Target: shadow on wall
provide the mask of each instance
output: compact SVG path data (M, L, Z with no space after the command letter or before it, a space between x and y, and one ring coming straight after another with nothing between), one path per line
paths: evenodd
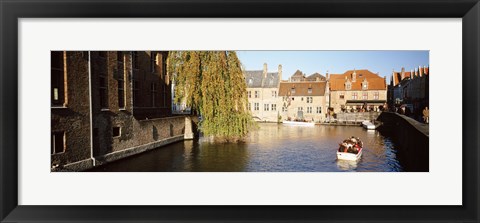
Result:
M159 135L158 130L156 126L152 125L152 136L155 141L158 141L159 139Z
M382 112L378 119L384 124L377 129L385 136L391 137L395 144L398 151L398 158L400 162L405 169L405 171L414 172L429 172L429 146L428 125L416 121L408 117L394 113L388 112Z

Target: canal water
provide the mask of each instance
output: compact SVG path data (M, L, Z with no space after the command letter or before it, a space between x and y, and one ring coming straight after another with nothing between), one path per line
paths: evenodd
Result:
M214 143L202 137L195 140L189 140L168 145L163 147L97 167L91 171L150 172L236 172L330 172L347 171L370 172L388 172L405 170L398 159L395 144L391 138L375 130L368 130L355 126L293 126L270 123L260 123L258 129L251 132L244 143ZM336 160L336 149L338 149L338 143L351 136L359 137L364 143L363 155L359 161L350 161Z

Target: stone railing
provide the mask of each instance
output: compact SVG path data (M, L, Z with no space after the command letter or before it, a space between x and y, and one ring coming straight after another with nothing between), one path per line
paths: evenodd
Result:
M336 116L336 121L340 123L360 123L364 121L371 121L376 120L381 113L382 112L359 112L357 113L337 113Z

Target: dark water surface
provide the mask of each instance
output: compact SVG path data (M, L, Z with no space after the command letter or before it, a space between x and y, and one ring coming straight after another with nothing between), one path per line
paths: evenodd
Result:
M309 172L365 171L381 172L402 171L403 167L397 159L395 145L390 137L384 136L379 132L374 130L366 130L360 127L350 126L292 126L280 124L260 123L259 129L250 133L245 143L218 143L210 142L205 138L180 142L172 144L144 153L123 159L97 168L92 171L151 172L179 172L183 171L220 172ZM336 150L340 141L351 136L359 137L364 143L363 155L359 161L348 161L336 160Z

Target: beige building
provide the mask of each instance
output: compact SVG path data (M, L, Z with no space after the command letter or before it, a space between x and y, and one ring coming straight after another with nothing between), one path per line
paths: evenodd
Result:
M282 120L302 120L320 122L325 119L326 103L326 99L325 95L326 85L326 81L316 82L305 81L303 82L280 82L279 95L281 98L281 112Z
M279 100L278 93L279 84L282 73L282 66L279 64L277 72L268 72L267 64L265 63L262 70L245 71L244 73L247 86L247 92L248 102L247 107L251 112L253 118L257 121L274 122L278 122L279 112L279 108L278 104Z
M349 70L342 74L331 74L329 78L327 73L327 77L329 92L329 107L332 107L336 113L344 111L358 111L362 109L371 110L377 110L386 104L387 96L387 90L386 79L366 69L361 70L357 70Z

